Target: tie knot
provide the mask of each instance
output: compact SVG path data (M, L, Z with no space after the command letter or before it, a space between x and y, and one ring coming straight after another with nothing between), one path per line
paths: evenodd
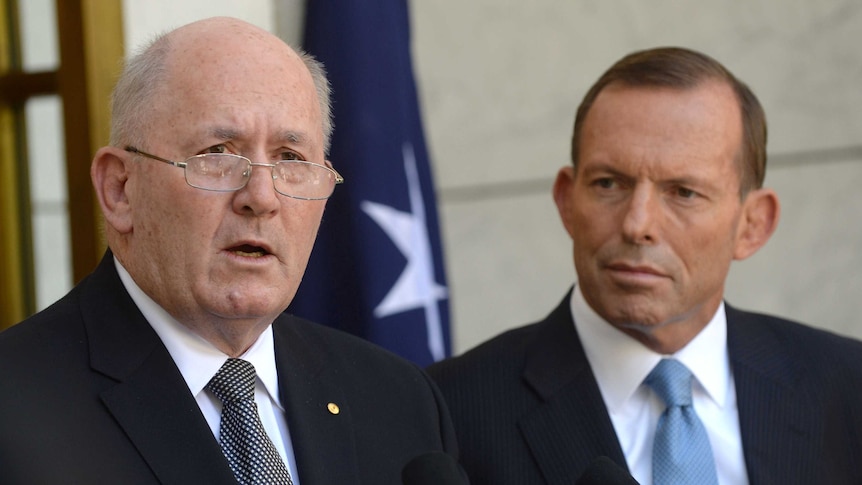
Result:
M668 407L675 406L687 406L692 404L692 393L691 386L692 374L688 368L677 360L671 359L662 359L650 373L645 380L644 383L653 389L665 403Z
M224 403L253 399L256 374L254 367L250 362L241 359L229 358L205 387L216 395L216 397Z

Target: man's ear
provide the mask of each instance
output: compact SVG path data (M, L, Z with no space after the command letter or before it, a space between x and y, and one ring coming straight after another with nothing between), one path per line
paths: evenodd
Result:
M131 210L127 192L128 188L127 183L129 176L129 172L126 159L127 153L115 147L102 147L97 152L91 164L91 180L103 214L108 225L121 234L130 233L133 227Z
M764 188L749 192L743 204L743 211L737 236L734 259L741 260L748 258L761 248L769 239L776 229L780 214L780 204L777 196L773 190Z
M571 238L574 234L574 225L572 221L573 201L573 192L575 185L575 170L573 166L565 166L559 170L553 186L553 197L563 224Z

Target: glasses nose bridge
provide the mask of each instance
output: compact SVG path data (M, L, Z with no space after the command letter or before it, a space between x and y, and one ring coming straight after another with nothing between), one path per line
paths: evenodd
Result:
M271 163L264 163L254 162L247 158L248 164L247 172L245 175L246 183L250 180L253 171L253 167L268 167L272 169L270 175L274 181L277 177L274 171L277 164Z

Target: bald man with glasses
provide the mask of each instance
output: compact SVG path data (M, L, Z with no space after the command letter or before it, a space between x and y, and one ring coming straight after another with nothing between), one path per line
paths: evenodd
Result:
M300 284L328 198L343 179L325 157L332 129L328 84L321 65L261 29L235 19L213 18L190 24L162 36L129 61L114 91L111 144L96 152L90 173L104 218L108 250L99 267L53 306L0 334L0 483L160 484L400 484L402 468L418 456L457 453L451 422L438 390L418 367L362 340L284 313Z

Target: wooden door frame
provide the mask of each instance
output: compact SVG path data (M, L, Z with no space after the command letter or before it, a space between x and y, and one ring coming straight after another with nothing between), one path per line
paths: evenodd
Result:
M0 330L30 315L35 309L33 264L26 154L23 132L23 107L30 97L49 94L59 95L62 100L66 163L73 278L75 284L96 266L105 248L100 222L101 217L89 177L89 166L94 153L99 147L108 143L110 132L110 94L124 56L121 0L55 0L60 64L56 71L24 72L20 70L20 49L17 38L17 17L16 0L0 0L0 276Z

